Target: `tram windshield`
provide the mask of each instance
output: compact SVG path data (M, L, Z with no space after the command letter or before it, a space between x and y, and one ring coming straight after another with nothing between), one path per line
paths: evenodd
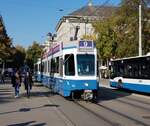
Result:
M83 54L85 55L81 54L78 54L77 57L77 67L78 75L82 76L86 75L90 76L95 74L95 59L94 55L90 55L86 54L87 55Z

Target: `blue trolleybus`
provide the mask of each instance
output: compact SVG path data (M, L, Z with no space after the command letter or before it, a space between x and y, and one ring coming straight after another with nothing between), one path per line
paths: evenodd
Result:
M97 78L97 53L95 45L93 41L72 41L69 43L55 43L49 47L51 47L52 48L47 48L44 53L42 59L38 59L40 60L34 65L35 69L36 77L37 80L42 82L45 86L50 87L53 91L58 93L65 97L71 96L72 97L78 96L86 100L87 99L92 99L96 98L97 94L98 85Z
M150 56L146 55L148 56L142 56L127 58L113 60L111 63L112 71L110 82L110 86L120 88L127 89L140 92L146 93L150 93Z

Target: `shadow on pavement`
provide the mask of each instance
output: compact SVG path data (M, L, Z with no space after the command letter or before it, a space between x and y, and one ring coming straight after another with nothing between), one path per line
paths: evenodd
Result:
M132 94L131 92L125 92L121 90L116 89L112 89L104 87L100 87L99 91L98 92L98 97L97 101L100 102L104 101L111 100L119 98L128 96Z
M21 108L17 110L13 111L9 111L0 113L0 115L8 114L12 113L21 112L27 112L37 109L49 107L59 107L59 105L53 104L44 104L46 105L36 107L28 108Z
M6 126L45 126L47 124L45 123L41 123L33 124L31 123L36 123L36 121L27 121L29 122L19 123L8 125Z
M33 93L31 89L30 96L31 97L45 97L46 96L47 97L52 96L52 92L50 91L42 91L44 92L40 91L33 91ZM27 93L25 93L27 92L23 93L19 96L22 97L27 97Z

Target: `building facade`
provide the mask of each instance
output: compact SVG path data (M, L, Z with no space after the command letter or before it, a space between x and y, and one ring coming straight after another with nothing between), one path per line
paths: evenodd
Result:
M71 13L66 16L63 16L59 21L56 27L57 39L57 41L66 42L72 41L75 40L80 40L84 38L82 37L89 35L87 36L92 36L94 32L94 27L93 29L92 23L99 20L102 20L111 16L117 9L117 7L99 6L95 6L90 2L88 5L81 8Z

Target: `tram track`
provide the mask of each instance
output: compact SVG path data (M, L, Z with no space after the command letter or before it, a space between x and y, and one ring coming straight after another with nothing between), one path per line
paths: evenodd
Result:
M95 112L87 108L80 104L75 100L73 100L73 104L74 103L78 106L82 108L88 112L95 116L101 120L105 121L108 125L113 126L122 126L116 122L111 122L113 121L109 120L106 118L100 115L99 115ZM59 112L56 112L60 114L58 115L62 115L65 117L62 117L67 119L65 119L64 120L64 121L67 125L68 126L79 126L66 114L64 114L66 113L61 110L62 109L56 108ZM58 103L53 99L50 100L50 99L47 100L53 104L54 104ZM49 96L50 95L46 95L47 99ZM58 96L60 97L64 99L64 97ZM65 121L66 120L67 120L67 122Z
M73 103L77 105L89 113L86 114L90 113L94 116L101 120L102 120L108 124L108 125L113 126L121 126L125 124L120 123L120 120L119 122L116 120L110 119L109 117L105 116L107 112L111 114L112 113L113 113L112 115L116 114L116 117L121 117L125 119L123 120L130 120L126 122L131 123L135 124L133 125L149 126L150 126L148 123L143 121L145 119L142 119L142 120L127 114L111 108L112 107L109 107L99 103L91 103L90 101L91 107L88 106L89 102L82 101L82 102L77 100L73 100L73 102L69 101L71 103ZM78 126L78 123L73 119L66 113L65 112L65 111L61 109L63 108L56 107L58 108L55 108L57 113L67 126ZM45 95L48 99L51 104L56 104L57 102L54 98L50 99L49 100L49 95ZM100 110L100 111L94 111L94 110L90 108L94 106L96 106L97 109ZM101 111L101 109L104 109L105 115L102 115L104 114L99 112ZM125 102L120 101L122 100L117 99L116 100L125 104L129 104ZM60 96L59 97L63 98L64 102L65 101L67 100ZM130 106L135 105L129 103ZM87 104L82 104L82 103L86 103ZM139 109L140 107L138 105ZM141 109L145 109L143 108L141 108Z
M100 119L101 119L109 124L109 125L114 126L119 126L121 125L115 122L113 122L106 118L102 116L88 108L79 103L78 101L74 100L73 102L82 108L86 110L94 115Z
M138 124L140 124L144 126L150 126L150 125L147 124L141 121L139 121L139 120L127 115L115 110L105 106L101 104L95 104L98 106L110 111L117 114L130 120Z
M69 118L59 107L54 107L57 114L63 122L64 122L66 126L77 126L76 122L75 124L74 121ZM49 97L53 95L54 94L44 94L46 95L40 94L42 95L46 98L47 98L48 103L51 104L56 104L56 101L55 103L54 98L53 100L49 98Z
M120 102L124 104L129 105L132 107L137 107L135 108L141 109L145 111L149 111L150 113L150 109L142 106L140 105L135 104L128 101L116 99L116 101ZM150 104L149 103L149 105L150 105Z
M112 93L112 92L120 97L123 97L128 100L134 101L140 103L147 105L150 105L150 102L148 102L141 100L133 98L129 97L131 98L127 97L124 96L126 95L123 95L126 94L129 95L131 95L127 92L122 91L118 90L114 90L116 91L112 90L107 92L111 93ZM133 96L136 97L138 98L138 96ZM125 93L121 94L119 93Z
M140 121L137 119L122 113L106 106L105 106L101 104L93 103L91 104L98 106L96 107L100 107L106 110L116 114L133 122L136 124L144 126L150 126L150 125L144 122ZM122 125L116 122L112 122L112 121L108 119L103 116L102 116L99 114L97 113L99 112L95 112L86 106L85 106L81 104L80 103L79 101L75 101L73 102L86 110L90 112L99 118L102 119L108 123L112 126L118 126Z
M70 102L77 105L78 106L87 111L87 114L91 113L90 114L94 115L95 118L95 115L98 119L102 120L110 126L121 126L121 125L115 122L113 122L102 116L101 116L87 108L79 104L77 101L73 100L73 102L71 101L68 102ZM72 120L66 113L65 115L65 111L64 113L61 109L57 108L59 111L60 112L64 115L62 116L66 116L64 117L67 118L68 121L69 119L69 123L68 122L69 125L66 126L79 126L78 124L73 121L75 120ZM54 104L58 103L57 102L57 100L56 102L53 98L53 101L51 98L50 102L52 102ZM65 97L60 96L59 97L64 99L65 101L69 101L68 100L67 98L67 100L65 99L63 98ZM71 123L71 125L69 124L70 123Z
M132 95L132 98L127 96L131 94L128 94L128 93L116 90L115 91L113 90L106 90L105 94L103 94L99 96L100 98L99 100L101 101L101 99L103 100L104 98L104 101L107 97L111 97L107 95L111 94L112 99L116 99L116 101L121 102L127 104L131 106L134 106L141 109L148 111L150 111L150 109L147 107L142 107L145 106L150 106L150 102L147 102L143 100L135 99L140 97L137 96L133 96L135 97L137 98L133 98L133 97ZM121 98L123 99L118 99Z
M61 115L61 117L66 125L69 126L77 126L77 124L68 116L66 116L68 115L64 113L60 108L56 108L56 112L57 112L60 117ZM49 101L52 102L54 104L55 104L54 100Z

